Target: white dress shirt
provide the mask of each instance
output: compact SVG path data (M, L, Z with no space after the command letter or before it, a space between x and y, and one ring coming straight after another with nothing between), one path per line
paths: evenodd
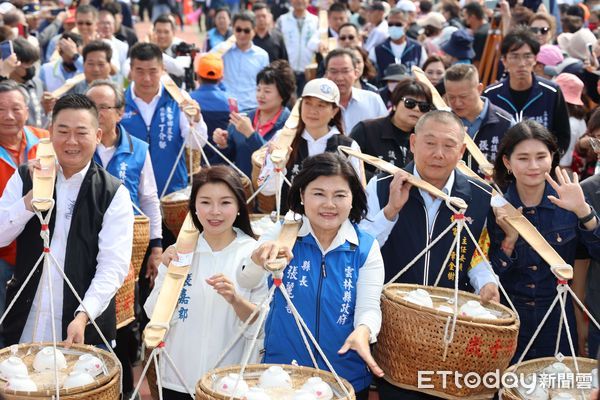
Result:
M347 107L339 106L342 110L342 114L344 125L344 133L349 136L353 128L359 122L370 119L373 119L387 116L389 113L380 95L377 93L353 87L351 97Z
M54 310L54 319L57 339L62 339L62 311L64 282L61 274L56 268L64 270L65 254L73 210L81 185L90 164L67 180L59 167L55 186L56 204L53 211L55 215L55 224L50 245L50 252L59 264L50 261L48 271L52 284L53 303L51 305L49 288L42 275L21 337L19 342L43 342L52 341L51 306ZM121 184L104 215L102 226L98 239L99 251L97 257L97 267L95 275L83 298L83 303L91 318L96 319L107 307L127 275L131 258L133 231L133 212L128 191ZM18 172L15 172L9 180L0 200L0 246L6 246L19 236L28 222L35 214L27 210L22 197L23 183ZM64 316L69 322L75 316ZM81 304L76 311L83 311Z
M140 180L138 188L138 197L141 211L150 219L150 240L155 239L162 238L162 216L160 210L160 202L158 197L157 188L149 152L147 152L146 157L140 176ZM110 162L116 151L116 146L106 147L101 143L97 145L96 152L101 160L102 166L106 166Z
M198 135L196 136L197 140L188 139L190 128L188 120L183 110L180 111L179 124L181 132L181 137L188 142L186 142L188 146L194 149L199 149L198 144L204 146L207 140L207 126L203 119L201 113L199 122L194 123L194 128ZM132 98L139 110L142 118L146 126L151 126L152 119L160 98L165 87L161 84L159 90L150 103L147 103L136 95L135 90L135 83L131 81L131 90Z

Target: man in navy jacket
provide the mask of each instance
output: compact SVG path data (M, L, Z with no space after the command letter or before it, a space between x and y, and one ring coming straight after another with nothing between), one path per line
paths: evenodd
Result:
M489 161L493 163L496 157L499 144L505 133L514 123L512 116L507 112L492 103L486 98L480 96L484 86L479 82L478 68L468 64L455 64L445 72L444 81L446 92L445 97L451 109L462 121L466 128L467 133L472 138ZM472 158L470 154L466 154L463 158L469 167L474 171L483 174L478 169L478 165Z
M442 233L454 221L454 212L440 199L410 185L406 173L399 170L391 180L379 175L371 179L367 187L368 205L368 216L361 222L360 227L376 237L380 245L385 267L385 278L386 284L435 238L442 237L435 245L398 279L403 283L431 285L440 277L439 286L453 288L455 277L459 282L459 289L478 293L484 303L490 300L500 301L496 277L468 238L461 236L461 246L458 264L452 256L446 267L445 262L455 237L452 232ZM490 188L485 185L475 184L455 168L464 153L464 127L460 119L449 111L430 111L420 118L410 139L411 150L414 155L414 162L407 165L404 169L452 196L462 198L468 205L465 215L468 227L480 244L489 243L486 226L490 205ZM430 395L401 389L381 380L378 386L381 400L404 399L432 399ZM487 252L485 244L482 249Z
M539 42L527 28L516 28L503 39L501 46L501 59L508 73L508 77L486 88L482 94L492 102L512 115L517 123L524 119L533 119L542 124L555 135L562 154L568 148L570 140L570 129L567 106L559 87L554 83L535 75L533 69L536 63L536 56L540 48Z

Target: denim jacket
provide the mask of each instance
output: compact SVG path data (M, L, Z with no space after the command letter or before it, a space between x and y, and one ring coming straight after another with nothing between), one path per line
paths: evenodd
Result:
M505 235L496 222L494 215L490 213L489 222L489 230L491 243L489 255L493 268L499 276L504 287L508 293L524 300L550 300L556 296L556 289L557 281L549 266L533 248L519 236L512 254L509 258L500 247ZM579 224L577 217L573 212L565 210L555 205L548 199L548 195L558 196L555 190L547 183L543 197L539 205L532 207L525 207L519 197L515 184L511 182L505 197L515 208L523 207L523 215L533 224L546 240L568 264L573 265L576 255L585 248L592 257L600 257L600 224L593 230L587 230Z

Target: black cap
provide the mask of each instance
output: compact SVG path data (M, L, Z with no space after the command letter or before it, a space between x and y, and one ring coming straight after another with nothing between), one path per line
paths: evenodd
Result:
M411 77L408 69L405 65L399 64L391 64L384 70L384 76L381 80L388 81L399 81L405 78Z

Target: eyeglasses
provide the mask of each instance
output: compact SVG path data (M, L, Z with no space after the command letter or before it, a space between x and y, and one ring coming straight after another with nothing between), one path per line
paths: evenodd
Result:
M549 33L550 29L549 27L530 27L530 31L535 34L540 34L545 35Z
M507 55L507 59L512 62L524 61L529 62L534 60L536 56L532 53L516 54L518 53L510 53Z
M243 28L237 27L236 29L235 27L235 32L238 33L250 34L253 31L249 28Z
M77 21L76 25L81 25L92 26L93 24L93 22L89 21Z
M351 41L355 40L356 37L353 35L350 35L346 36L339 36L339 40L341 41L345 41L347 40Z
M388 22L388 26L391 27L403 27L404 25L403 23L399 22Z
M409 98L402 97L401 99L404 103L404 106L408 109L414 109L417 105L419 110L419 111L423 113L427 113L433 109L433 107L430 103L426 102L418 102L417 100Z

